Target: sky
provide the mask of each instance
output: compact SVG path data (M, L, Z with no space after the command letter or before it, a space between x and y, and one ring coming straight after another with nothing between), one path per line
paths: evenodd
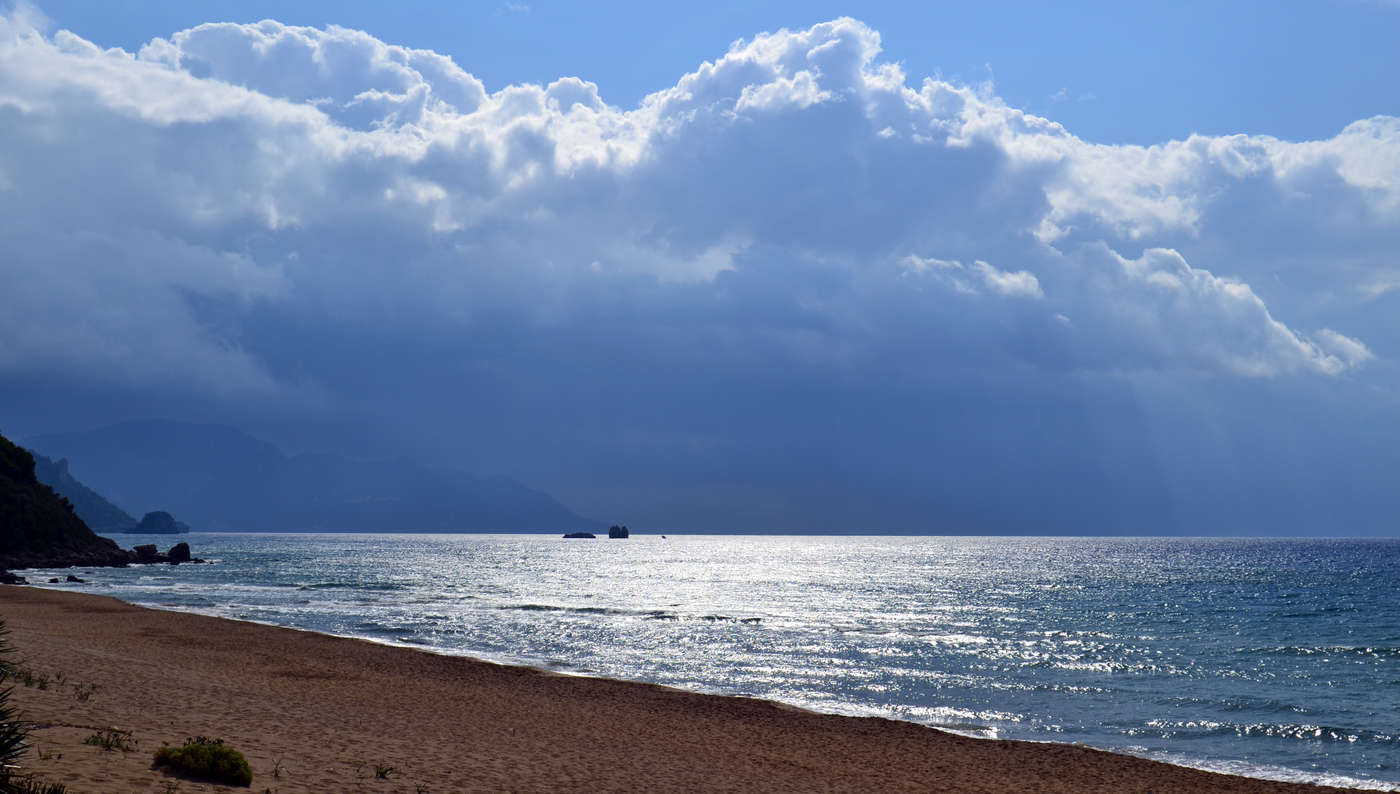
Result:
M515 477L592 516L655 531L890 532L1052 534L1395 535L1400 503L1392 478L1400 461L1400 117L1400 6L1387 1L1273 3L876 5L717 2L687 13L658 4L183 3L7 5L0 25L0 431L16 438L147 417L229 423L295 451L395 456Z

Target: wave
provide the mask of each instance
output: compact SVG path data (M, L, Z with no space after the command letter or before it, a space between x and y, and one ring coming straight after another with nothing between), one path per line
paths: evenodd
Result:
M1369 657L1378 657L1400 656L1400 646L1346 645L1319 645L1315 646L1299 645L1285 645L1283 646L1267 646L1237 649L1235 653L1253 655L1313 656L1318 655Z
M667 610L632 610L608 607L578 606L566 606L546 604L525 603L504 605L497 607L502 610L511 610L589 615L600 615L643 618L649 620L673 621L692 620L714 623L721 622L754 625L762 621L762 617L737 617L715 614L689 615Z
M1306 723L1248 723L1208 720L1149 720L1145 725L1159 732L1163 738L1208 735L1232 735L1240 737L1269 737L1311 741L1348 743L1367 742L1381 744L1400 744L1400 738L1393 734L1358 728Z
M324 581L297 585L297 589L304 590L347 589L365 591L401 591L409 589L407 585L396 583L360 583L348 581Z

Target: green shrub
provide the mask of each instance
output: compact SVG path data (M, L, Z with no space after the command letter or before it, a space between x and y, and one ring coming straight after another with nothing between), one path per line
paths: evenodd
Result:
M240 752L224 745L222 739L210 739L202 736L189 739L180 747L164 746L156 751L153 766L165 766L187 776L224 784L247 786L251 785L252 775L251 768L246 759Z

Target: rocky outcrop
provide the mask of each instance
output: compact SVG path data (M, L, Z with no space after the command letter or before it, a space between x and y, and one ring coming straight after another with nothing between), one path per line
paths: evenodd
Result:
M159 553L156 544L141 544L133 547L133 550L137 557L136 562L145 563L163 562L168 561L168 557Z
M194 561L191 555L189 544L185 542L180 542L171 548L167 554L169 559L172 564L178 564L184 562L190 562Z
M180 542L174 546L166 553L161 553L155 544L144 544L133 546L133 552L137 558L133 561L139 564L148 564L167 563L171 564L190 563L204 563L202 559L192 557L188 543Z
M612 525L609 530L608 537L614 539L625 539L629 537L629 531L626 526Z
M164 534L175 534L186 533L190 531L189 526L183 522L178 521L167 511L153 511L147 513L137 525L129 531L133 533Z
M594 534L585 532L566 533L563 537L567 539L593 539L596 537Z

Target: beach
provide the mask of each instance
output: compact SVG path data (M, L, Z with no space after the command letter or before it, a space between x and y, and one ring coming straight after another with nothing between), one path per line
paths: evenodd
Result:
M155 749L196 736L218 738L246 755L255 773L251 790L260 792L711 791L1184 792L1322 792L1336 789L1221 775L1070 745L974 739L894 720L818 714L767 701L690 693L642 683L573 676L245 622L136 607L105 597L18 586L0 587L0 609L21 667L50 677L47 689L16 684L12 700L35 725L23 769L76 792L247 791L176 778L150 767ZM113 728L128 732L136 747L126 752L83 744L91 734Z

